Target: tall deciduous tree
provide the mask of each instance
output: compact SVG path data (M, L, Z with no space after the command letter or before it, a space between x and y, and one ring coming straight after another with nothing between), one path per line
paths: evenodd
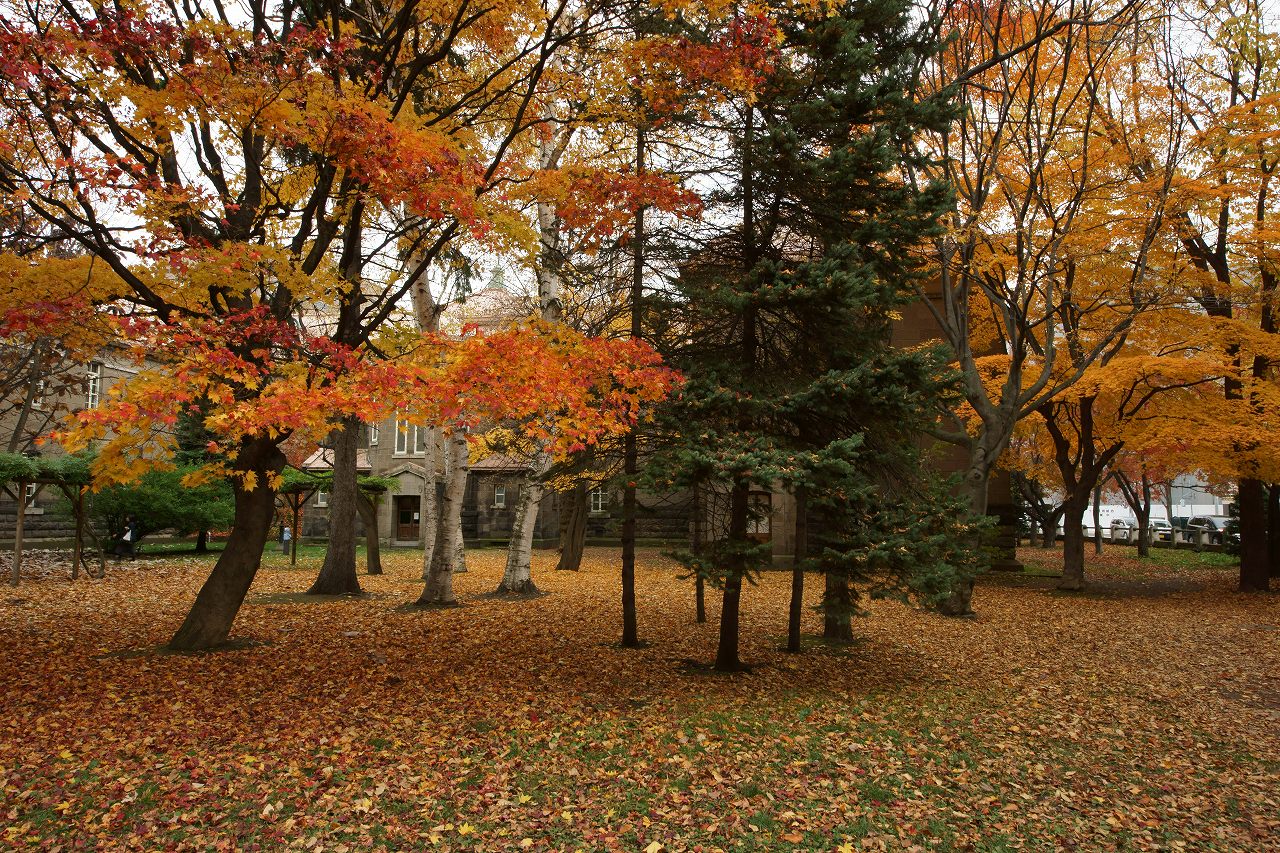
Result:
M1138 8L1134 4L1104 0L1001 0L978 4L942 2L930 5L940 32L952 34L945 49L926 63L927 91L954 90L962 112L957 123L923 140L934 155L916 175L945 181L955 189L957 204L946 231L931 243L936 276L917 290L955 355L964 379L965 408L951 412L952 427L939 430L937 435L965 449L964 485L973 513L985 513L990 474L1011 439L1016 424L1055 399L1108 351L1114 350L1146 300L1101 298L1071 273L1073 254L1068 242L1085 234L1102 241L1112 231L1134 240L1128 250L1139 264L1168 194L1168 172L1155 171L1140 182L1116 183L1116 165L1108 162L1094 129L1100 124L1099 92L1128 60ZM1074 316L1091 329L1090 339L1067 359L1063 321ZM944 604L944 612L958 615L972 612L967 585ZM1167 142L1179 138L1166 122ZM1001 362L995 370L983 360L993 357Z
M1187 288L1204 313L1220 321L1223 345L1232 364L1223 383L1223 406L1204 438L1228 450L1215 474L1236 477L1241 539L1240 590L1267 591L1271 572L1268 536L1267 484L1280 478L1267 434L1257 428L1275 414L1275 338L1278 330L1276 301L1280 292L1280 215L1275 184L1280 162L1280 30L1264 4L1250 0L1214 0L1192 4L1179 15L1179 31L1195 34L1190 47L1168 65L1166 75L1180 109L1190 117L1196 132L1185 156L1179 160L1178 209L1171 227L1198 271ZM1150 159L1134 158L1135 173L1149 167Z
M6 69L0 84L0 189L120 277L125 303L138 315L170 329L152 339L191 347L203 364L181 355L170 364L176 399L193 402L190 386L212 402L206 421L221 435L235 482L236 516L229 542L172 645L176 648L209 648L223 641L252 581L270 524L276 478L285 460L279 444L297 429L323 436L347 419L368 417L367 392L342 383L368 356L368 339L396 313L419 269L398 277L382 274L401 255L429 265L458 238L502 242L527 233L500 188L532 171L522 139L543 120L534 102L550 58L567 42L600 25L599 6L517 2L495 6L411 3L352 15L337 3L252 2L241 19L226 9L142 2L122 8L65 0L45 5L6 4L0 23L0 49ZM141 414L135 427L116 417L118 452L103 452L99 471L122 476L137 469L126 447L154 422ZM158 418L176 417L172 407L141 389Z

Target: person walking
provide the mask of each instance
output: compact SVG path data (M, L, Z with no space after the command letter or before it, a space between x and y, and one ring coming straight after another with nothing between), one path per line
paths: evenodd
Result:
M131 515L126 515L123 530L116 547L116 553L117 561L126 556L131 560L136 559L136 547L138 536L138 526L135 518Z

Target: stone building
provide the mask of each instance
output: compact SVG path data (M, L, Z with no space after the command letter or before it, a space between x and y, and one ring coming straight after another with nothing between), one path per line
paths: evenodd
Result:
M96 408L105 400L112 386L133 376L137 371L132 362L120 351L108 348L87 364L59 362L41 378L27 399L16 401L0 417L0 435L4 442L0 448L33 455L55 456L65 453L56 443L38 443L37 437L43 437L60 427L66 417L73 412ZM24 521L24 537L29 540L69 538L74 535L74 520L69 516L53 510L63 498L57 488L32 484L27 487L27 503ZM19 503L9 487L0 490L0 538L13 540Z
M396 479L396 486L380 499L378 510L379 535L384 545L409 546L421 543L421 490L424 477L425 431L407 422L390 417L384 422L367 426L359 462L360 472ZM462 525L464 540L468 545L501 545L508 542L525 469L520 460L495 454L472 463L463 500ZM636 536L644 542L685 543L695 534L695 514L705 528L721 511L714 506L715 495L676 493L662 495L640 494ZM761 542L770 542L773 563L785 566L795 558L795 501L787 491L756 491L751 498L758 510L750 534ZM532 311L530 301L506 289L499 278L446 316L446 325L456 327L471 323L489 330ZM621 495L599 486L589 493L588 542L617 543L621 524ZM909 306L893 329L894 346L915 346L939 339L939 332L927 305ZM990 513L1000 518L1005 563L1012 565L1014 509L1009 479L1003 470L994 472L990 490ZM549 491L544 494L535 528L534 547L549 548L558 545L561 515L568 510L565 496ZM327 536L327 496L320 492L307 502L302 529L302 536ZM943 472L961 471L965 456L958 450L945 450L940 456ZM318 454L307 464L319 468L329 467Z
M395 483L378 501L378 528L380 541L387 546L416 546L422 541L421 514L422 488L425 477L423 431L406 422L391 419L367 427L357 457L357 474L393 479ZM521 461L497 453L474 462L469 470L462 511L462 533L468 546L504 545L508 543L526 467ZM680 543L689 537L692 499L685 495L639 495L638 538L648 543ZM588 491L587 541L617 542L621 523L621 494L599 485ZM567 510L567 496L547 490L543 497L535 527L534 548L550 548L558 546L562 513ZM304 504L301 528L303 537L328 536L328 494L317 491ZM302 465L304 470L330 471L331 459L324 450L315 451ZM360 535L364 535L363 524L357 520Z

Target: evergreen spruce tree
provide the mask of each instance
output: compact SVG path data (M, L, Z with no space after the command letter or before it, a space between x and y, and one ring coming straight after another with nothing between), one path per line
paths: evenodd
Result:
M721 128L734 154L726 159L707 222L729 224L694 248L676 283L668 357L685 372L689 383L667 412L676 439L655 456L652 472L654 482L702 487L726 506L720 517L711 519L705 546L688 563L723 588L717 671L739 670L738 620L743 583L768 559L769 548L752 537L767 495L778 485L803 493L811 543L804 565L829 571L830 611L846 625L862 584L875 592L904 592L912 583L931 592L943 589L956 564L953 501L922 477L918 436L940 384L937 354L891 349L889 328L919 271L916 250L936 229L950 198L942 186L916 194L900 178L914 156L911 141L922 128L943 128L953 114L945 99L916 100L915 72L921 57L934 49L902 1L844 2L826 13L798 9L781 17L782 54L752 101L734 104ZM930 581L916 578L922 568L939 569Z

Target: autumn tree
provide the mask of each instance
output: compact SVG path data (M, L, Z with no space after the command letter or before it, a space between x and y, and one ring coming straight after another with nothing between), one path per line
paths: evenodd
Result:
M1033 526L1039 529L1042 547L1053 548L1064 511L1061 500L1061 488L1052 461L1052 454L1041 420L1034 418L1028 418L1019 422L1000 463L1001 467L1009 473L1012 483Z
M549 59L563 43L598 23L592 7L514 3L498 7L408 5L344 19L343 9L291 2L252 6L241 20L223 10L145 4L107 10L68 0L49 6L8 6L0 23L0 49L7 71L0 85L0 188L120 278L132 319L128 334L170 357L89 430L115 430L97 469L104 478L128 479L147 465L139 447L177 417L175 409L207 398L206 425L218 434L235 494L236 512L231 539L172 644L176 648L210 648L224 639L254 574L270 524L276 478L284 461L278 445L296 431L319 438L346 422L387 412L368 401L375 382L394 387L399 380L375 369L368 339L394 315L416 275L384 275L392 253L429 265L458 238L502 242L522 232L498 188L525 170L518 141L542 120L532 103ZM155 383L170 382L165 399Z
M956 205L945 231L929 247L936 276L916 288L963 372L965 405L946 414L951 423L936 434L964 450L964 486L973 513L986 512L989 475L1010 441L1017 423L1056 399L1106 353L1116 349L1125 331L1150 300L1141 287L1112 299L1072 272L1075 261L1121 248L1140 271L1159 224L1170 181L1168 170L1116 183L1117 165L1098 136L1099 92L1113 81L1122 82L1132 54L1134 32L1141 29L1140 8L1130 3L1087 0L1001 0L988 4L932 3L938 32L951 34L945 48L926 63L925 89L931 92L954 91L962 113L953 125L918 140L935 155L911 176L944 181L956 191ZM1091 332L1068 358L1063 320L1073 317ZM964 586L944 606L945 613L970 613L970 587ZM1153 144L1177 145L1179 128L1166 122Z
M1145 49L1129 74L1129 97L1097 100L1098 129L1132 180L1140 184L1158 180L1171 186L1159 239L1176 247L1183 268L1166 288L1169 301L1185 308L1173 323L1187 328L1206 364L1205 379L1218 382L1220 397L1216 405L1201 393L1173 398L1191 405L1172 417L1159 443L1176 449L1187 470L1211 471L1218 478L1238 478L1242 533L1241 590L1265 589L1270 551L1280 552L1268 542L1267 484L1276 475L1266 425L1273 415L1271 366L1274 360L1274 181L1276 161L1276 32L1259 3L1206 2L1159 11L1141 37ZM1168 140L1185 132L1185 139L1173 146Z
M426 583L418 604L450 605L456 602L452 588L453 574L462 569L461 502L466 483L468 454L466 433L460 428L448 429L448 424L423 423L417 427L425 432L420 511L423 557L421 576ZM435 269L441 282L438 292L433 288L427 270L421 270L410 291L414 322L419 332L440 333L442 316L450 301L463 301L470 290L471 265L461 252L450 252ZM397 417L396 430L401 429L402 421Z
M1240 590L1266 591L1272 571L1268 538L1268 484L1280 480L1268 427L1275 415L1276 311L1280 211L1277 207L1275 185L1280 153L1280 34L1263 4L1250 0L1193 3L1175 13L1179 43L1167 53L1162 73L1178 106L1189 117L1195 132L1187 151L1177 160L1178 181L1177 208L1169 226L1196 268L1186 281L1186 295L1214 322L1228 365L1222 385L1222 404L1201 419L1196 445L1215 462L1205 467L1218 475L1236 477L1241 539ZM1137 175L1163 163L1154 155L1132 158L1132 170Z
M1124 453L1112 462L1111 477L1125 502L1133 512L1138 526L1137 552L1140 557L1149 557L1152 543L1152 511L1163 496L1161 470L1157 464L1140 454Z
M103 265L95 265L93 258L69 256L62 249L51 254L36 248L33 254L0 254L0 420L8 433L0 438L7 453L28 452L71 410L84 406L92 373L101 371L100 360L117 333L110 321L94 308L95 304L114 297L121 282Z
M767 31L744 26L741 17L722 7L689 3L676 14L641 3L627 6L618 30L562 53L547 77L552 92L544 107L551 121L539 138L540 176L523 191L533 200L540 242L529 262L538 284L537 309L544 319L603 334L643 339L644 292L653 269L653 232L662 233L701 211L699 198L680 183L681 167L689 164L678 155L686 113L699 111L752 84L754 67L768 54ZM640 437L629 433L618 448L593 447L597 469L622 468L622 646L637 646L634 569L637 518L636 484ZM507 568L498 592L521 594L535 589L529 570L531 537L538 504L551 469L552 457L532 446L517 454L529 467L521 487ZM582 489L575 487L580 510L586 505Z

